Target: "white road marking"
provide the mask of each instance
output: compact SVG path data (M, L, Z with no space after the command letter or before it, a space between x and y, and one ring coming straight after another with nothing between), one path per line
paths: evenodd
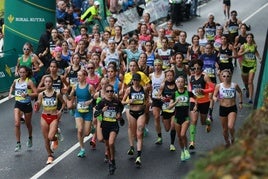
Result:
M53 163L48 165L41 170L33 176L32 175L31 179L36 179L43 175L45 173L51 168L54 166L70 154L79 147L79 143L77 143L74 145L69 149L53 161ZM84 138L84 142L86 142L91 139L93 135L91 133L90 135Z
M9 100L9 99L10 98L6 97L0 100L0 104L1 104ZM12 94L11 100L14 96Z
M246 22L251 18L258 13L267 6L268 6L268 3L266 3L266 4L257 10L245 19L241 22L245 23Z
M36 179L43 175L45 173L51 168L54 166L66 157L75 150L79 147L79 143L77 143L69 149L56 159L54 160L52 164L48 165L41 170L33 176L32 175L31 179ZM241 22L245 23L247 21L263 9L267 6L268 6L268 3L266 3L266 4L257 10ZM84 138L84 142L86 142L92 138L92 134L90 134L90 135ZM8 97L4 98L5 99L0 100L0 104L8 100ZM203 4L202 7L206 5L207 4ZM124 111L125 113L125 108ZM166 24L165 22L164 24ZM163 24L162 26L164 26Z

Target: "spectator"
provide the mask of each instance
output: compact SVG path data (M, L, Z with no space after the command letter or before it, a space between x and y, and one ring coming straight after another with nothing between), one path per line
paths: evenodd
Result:
M68 28L71 29L73 28L75 19L74 18L74 14L73 16L74 11L73 7L69 6L71 7L67 7L65 21L65 26L66 24Z
M47 22L46 25L46 30L41 36L39 40L38 45L36 52L36 53L44 64L44 65L46 69L49 65L49 59L51 58L51 54L49 52L49 43L51 36L51 32L54 26L52 22Z
M84 24L80 21L81 11L79 8L75 7L74 7L73 11L74 25L73 29L76 30L80 27L80 25Z
M200 15L197 15L197 14L198 0L192 0L191 9L191 16L196 17L200 17Z
M83 5L84 0L71 0L71 2L73 6L74 7L80 9L82 8L82 3Z
M169 1L171 5L171 17L173 24L177 25L175 26L179 26L181 25L182 17L182 10L181 12L182 6L181 8L182 4L182 0L172 0L174 1L169 0Z
M86 12L86 10L92 6L93 6L94 2L94 0L85 0L82 2L81 11L82 14Z
M58 0L56 12L56 17L57 23L62 24L60 23L65 22L66 15L67 15L66 11L66 7L67 7L65 2L62 0L60 0L59 2Z
M120 6L118 0L110 0L108 3L109 11L113 14L117 14L118 10Z
M90 24L92 24L94 19L99 20L101 19L101 16L99 16L99 8L100 4L99 1L95 1L93 5L94 6L92 6L86 10L87 11L83 13L81 17L81 20L83 20Z

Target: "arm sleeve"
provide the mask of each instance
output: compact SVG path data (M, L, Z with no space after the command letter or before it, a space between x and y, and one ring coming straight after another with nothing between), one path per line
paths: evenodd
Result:
M208 82L207 84L206 82L206 88L204 89L203 90L204 93L212 93L214 91L215 87L215 86L212 82Z

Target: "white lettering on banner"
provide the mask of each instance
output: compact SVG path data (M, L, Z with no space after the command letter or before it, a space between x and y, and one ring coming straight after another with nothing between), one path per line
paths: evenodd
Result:
M168 13L169 4L168 1L161 1L157 0L159 1L154 0L156 1L151 1L146 4L146 10L143 12L146 12L150 14L150 20L153 21L157 20L163 17L166 17Z
M140 18L136 10L136 8L131 8L133 9L130 9L122 13L118 14L118 16L116 18L118 19L116 24L122 26L122 33L125 34L129 32L134 31L137 27L138 23L140 19Z
M16 17L15 20L17 22L45 22L45 19L43 18L33 18L35 17L30 18Z
M2 70L0 73L0 78L5 78L5 74Z
M30 21L33 22L45 22L45 19L43 18L30 18Z
M29 22L29 19L27 18L22 18L19 17L15 18L15 21L20 22Z
M116 16L117 20L116 25L118 25L122 26L122 33L125 34L126 34L137 29L138 23L139 23L141 18L138 14L136 8L132 8L119 14ZM158 0L153 0L147 3L146 4L145 11L143 12L147 12L150 13L151 18L151 22L155 21L159 19L167 16L168 12L169 5L168 1Z

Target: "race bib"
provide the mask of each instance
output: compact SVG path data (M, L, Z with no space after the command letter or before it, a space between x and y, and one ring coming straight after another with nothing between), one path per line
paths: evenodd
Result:
M76 86L78 83L78 78L70 78L70 85L72 86Z
M223 98L228 99L234 98L235 96L235 90L223 90L222 94L223 92Z
M202 92L197 92L197 90L195 89L193 89L192 92L197 98L201 98L205 96L204 95Z
M251 52L249 52L245 54L245 59L250 60L255 60L256 58L255 54Z
M26 94L26 90L24 89L16 89L15 91L15 95L16 97L20 97L23 95L21 94Z
M215 77L215 69L211 68L205 68L204 71L209 77Z
M84 103L86 102L78 102L77 104L77 108L78 112L83 113L89 112L89 106Z
M54 98L45 98L43 101L43 106L50 107L52 107L56 105L56 99Z
M158 88L154 88L156 89L153 89L152 94L152 98L157 98L159 89Z
M228 60L228 56L225 54L221 54L220 57L220 62L223 63L228 63L229 61Z
M131 96L132 101L133 99L133 104L143 104L144 103L145 95L141 93L132 93Z
M238 26L229 26L228 31L229 29L229 33L234 34L232 33L237 33L238 31Z

